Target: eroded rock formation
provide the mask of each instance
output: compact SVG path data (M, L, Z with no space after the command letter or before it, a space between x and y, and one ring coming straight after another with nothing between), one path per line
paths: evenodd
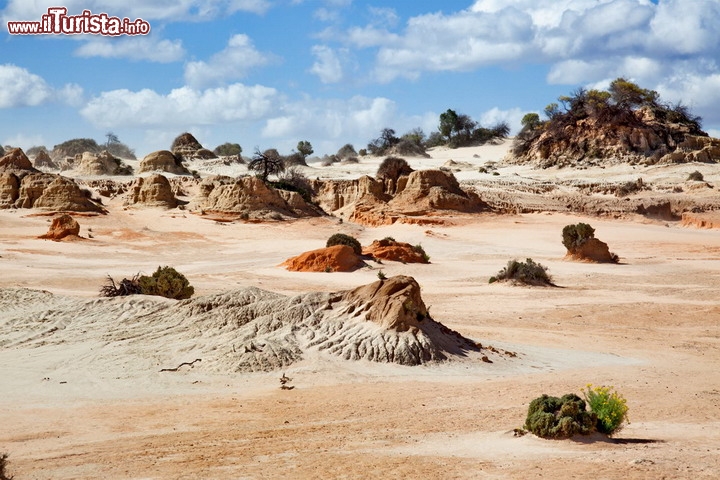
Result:
M67 214L64 214L57 217L53 218L51 225L47 233L38 238L47 239L55 241L59 241L68 237L78 237L80 230L80 225L73 217Z
M180 159L170 151L164 150L153 152L144 157L139 166L138 173L151 172L159 171L179 175L189 175L190 173L183 165Z
M361 267L365 264L360 257L356 255L351 247L346 245L336 245L329 247L313 250L288 259L283 264L289 271L308 272L351 272Z
M141 177L136 179L130 187L128 195L125 203L131 205L139 204L145 206L168 208L174 208L178 206L178 201L174 194L170 183L165 176L158 174L154 174L147 177Z

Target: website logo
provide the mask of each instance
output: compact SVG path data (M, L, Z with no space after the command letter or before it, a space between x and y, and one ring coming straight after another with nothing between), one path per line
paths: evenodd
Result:
M68 15L66 7L50 7L42 17L40 21L7 21L8 32L12 35L36 35L59 34L66 35L85 34L115 36L126 35L148 35L151 29L149 23L141 19L132 20L109 15L105 13L95 14L86 9L79 15Z

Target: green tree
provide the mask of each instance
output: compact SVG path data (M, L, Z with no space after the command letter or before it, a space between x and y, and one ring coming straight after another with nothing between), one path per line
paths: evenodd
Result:
M105 137L107 138L106 144L106 148L109 148L111 144L115 144L120 143L118 136L112 132L105 133Z
M314 151L310 142L308 141L303 140L298 142L297 147L297 151L305 157L311 155Z
M638 85L623 78L617 78L611 82L609 89L609 93L613 102L618 106L622 108L634 109L643 106L656 106L660 95L655 90L644 89L638 86Z
M444 113L440 114L439 121L439 125L438 129L441 135L449 140L452 138L452 134L456 127L458 120L458 115L453 109L447 109Z
M524 115L521 121L521 126L522 124L523 129L534 129L540 125L540 116L536 113L532 112Z

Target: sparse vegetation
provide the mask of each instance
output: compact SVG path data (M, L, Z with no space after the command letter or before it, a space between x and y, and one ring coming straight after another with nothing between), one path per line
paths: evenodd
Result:
M430 257L426 252L422 246L421 244L418 244L413 247L415 251L421 254L425 262L429 263Z
M378 279L382 281L387 279L387 277L382 270L379 270L377 274Z
M240 158L242 151L242 147L237 143L231 143L227 142L223 144L216 147L213 151L216 155L221 156L235 156Z
M506 280L520 283L528 285L553 285L551 277L547 272L547 267L535 262L531 258L527 258L525 262L520 262L516 260L510 260L507 265L494 276L490 278L489 283Z
M267 182L268 177L271 175L276 175L284 171L285 166L282 158L275 149L266 150L265 152L261 152L257 148L252 159L247 166L249 170L257 172L258 177Z
M585 435L595 432L597 417L595 413L586 411L586 402L575 394L567 394L560 398L544 395L533 400L529 406L524 428L536 435L543 438L558 439L570 438L579 434Z
M465 114L460 114L449 108L448 110L440 115L438 129L440 134L446 141L447 146L451 148L456 148L475 145L480 145L495 140L506 138L510 131L510 126L506 123L502 122L490 128L485 128L478 125L472 118Z
M314 151L312 146L310 142L305 140L302 140L298 142L297 146L297 150L303 157L303 159L308 156L312 154Z
M704 177L702 173L697 170L691 173L690 173L687 179L689 181L696 181L700 182L704 181Z
M14 476L10 475L7 471L7 464L8 454L4 453L4 454L0 455L0 480L13 480Z
M337 245L345 245L350 246L357 255L362 255L362 247L359 241L355 238L349 235L341 233L336 233L329 238L326 243L326 247L329 247Z
M581 246L590 239L595 237L594 236L595 229L588 224L583 223L567 225L563 228L562 235L563 239L562 243L569 252L574 252Z
M157 269L152 276L136 275L130 279L125 278L117 284L108 275L108 282L100 288L100 295L106 297L124 296L138 294L161 296L178 300L190 298L194 293L194 287L192 287L186 277L178 272L173 267L164 266Z
M597 422L596 427L599 432L610 435L619 431L627 420L627 415L628 407L625 398L614 390L613 387L606 387L602 386L594 387L589 383L586 390L582 390L586 401L597 418Z
M381 136L373 140L367 145L367 149L372 155L381 156L387 153L393 146L397 144L400 140L395 134L395 130L388 128L384 128L381 132Z
M376 174L376 178L384 178L396 180L403 175L408 175L414 171L409 165L406 160L398 157L392 157L392 156L384 159L380 165Z
M358 155L353 145L348 143L343 146L338 150L336 154L335 154L337 158L342 159L353 157Z
M274 182L268 182L269 185L280 190L285 190L298 192L306 202L311 202L313 190L310 182L304 174L295 166L291 166L278 175L278 181Z

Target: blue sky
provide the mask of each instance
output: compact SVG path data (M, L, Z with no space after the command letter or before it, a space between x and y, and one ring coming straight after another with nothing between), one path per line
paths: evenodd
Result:
M109 0L12 0L0 3L0 144L16 146L54 145L73 138L90 137L101 143L110 130L140 155L168 148L175 136L189 130L210 150L225 142L238 142L249 155L255 149L277 148L287 154L302 140L310 141L318 154L333 153L346 142L361 148L388 126L401 134L420 126L427 134L437 128L438 115L450 107L488 126L506 120L516 130L525 112L541 112L548 103L580 86L603 88L620 75L659 92L666 102L682 101L703 118L704 130L720 137L720 0L401 0L147 0L140 2ZM87 11L148 21L152 29L148 36L54 35L10 35L6 21L39 21L49 7L64 5L71 16Z

